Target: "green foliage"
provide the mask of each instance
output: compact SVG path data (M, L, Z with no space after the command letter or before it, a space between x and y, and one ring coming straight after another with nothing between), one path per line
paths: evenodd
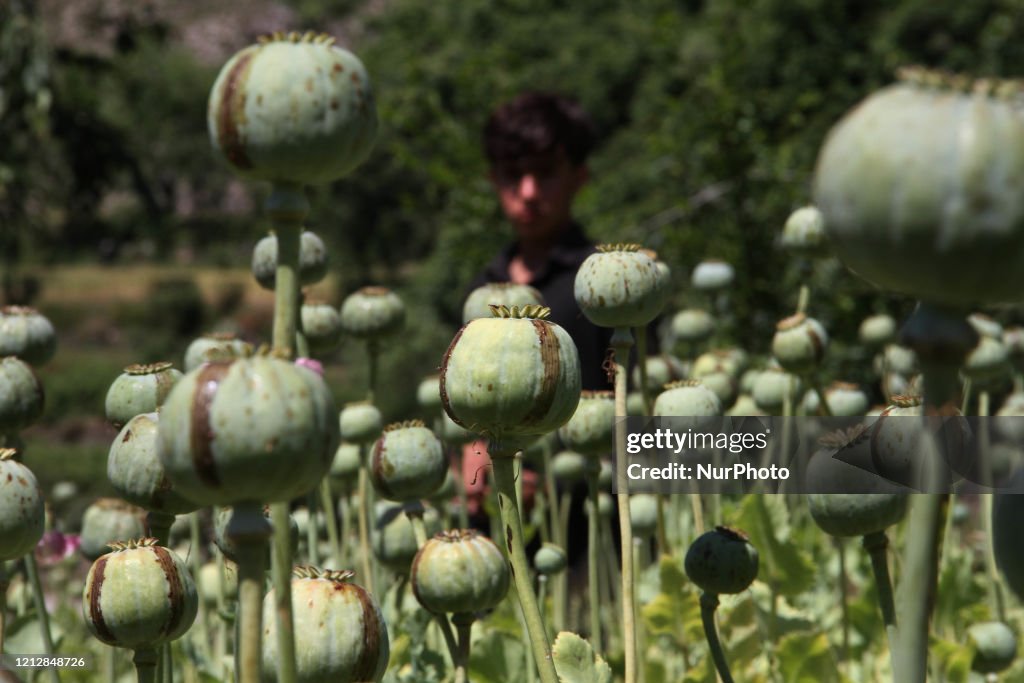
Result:
M815 574L814 564L804 549L790 538L789 512L781 496L752 495L746 497L734 522L737 527L746 533L759 554L760 565L758 579L766 583L782 596L793 596L805 591L812 585Z
M561 632L557 636L552 646L552 657L554 661L560 683L612 683L612 672L610 668L599 655L595 654L591 645L585 640L576 634L568 632Z

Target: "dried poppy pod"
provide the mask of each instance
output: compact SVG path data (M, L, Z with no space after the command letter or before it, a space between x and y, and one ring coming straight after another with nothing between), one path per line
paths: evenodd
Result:
M600 456L612 452L615 421L614 393L610 391L582 391L578 405L571 419L558 430L559 437L567 448L587 456Z
M117 498L100 498L87 507L83 514L80 538L81 539L80 550L87 559L94 560L108 551L108 545L120 539L137 538L145 535L144 510Z
M299 281L302 286L315 284L323 279L327 272L329 264L329 255L326 247L321 238L311 231L302 231L300 236L299 257ZM258 241L253 251L251 270L259 285L265 289L274 290L276 281L276 272L278 264L278 241L275 233L271 233Z
M1024 113L1019 82L969 79L916 69L903 69L897 82L867 97L832 128L819 154L814 179L814 201L822 211L833 250L850 269L881 288L937 303L966 304L1019 300L1024 289L1024 203L1020 203L1020 178L1024 168Z
M529 285L507 282L503 283L487 283L478 287L471 292L463 305L462 318L464 324L476 318L487 318L491 317L490 305L517 306L537 305L541 306L545 305L543 297L539 291Z
M405 502L427 498L441 486L448 470L448 462L440 440L419 419L388 425L373 447L368 465L371 480L376 490L384 497L390 500Z
M18 558L33 550L44 533L45 511L43 494L35 477L29 468L14 459L16 452L13 448L0 448L0 562Z
M509 588L510 576L508 562L492 540L473 530L452 530L436 534L417 553L413 562L411 576L413 592L417 600L427 611L437 614L473 614L493 609L503 600Z
M44 364L52 358L56 350L56 332L48 319L33 308L21 306L5 306L0 309L0 356L16 356L25 362L36 367Z
M107 419L118 429L137 415L154 412L164 402L172 387L183 376L169 361L148 364L133 364L125 367L123 373L116 378L109 388L105 400L105 411Z
M390 656L390 650L386 624L379 605L372 595L351 580L355 574L350 571L331 571L308 566L294 568L291 586L294 632L301 635L301 646L296 649L296 680L305 683L377 683L383 678ZM276 672L278 658L276 626L277 606L275 592L272 588L263 600L264 633L262 655L262 667L265 672Z
M585 316L596 326L617 328L645 326L662 311L668 291L667 279L660 273L654 260L635 244L607 244L597 246L598 252L588 256L578 270L574 283L574 293L576 301Z
M789 372L796 374L805 374L817 368L823 359L828 343L828 336L823 326L816 320L800 312L779 321L772 343L772 353L782 367Z
M328 471L338 440L338 424L333 397L323 379L314 371L271 356L256 356L227 362L210 362L185 375L175 386L161 410L159 433L159 455L168 475L181 495L201 505L231 505L243 502L285 502L312 489Z
M127 501L148 510L175 515L185 514L194 511L197 506L176 492L161 463L158 453L158 439L159 413L154 412L137 415L128 421L115 438L108 455L107 466L107 476L116 492Z
M253 349L252 345L238 338L234 333L226 332L210 332L192 341L187 348L184 360L184 369L186 373L196 369L205 362L216 361L223 361L251 356Z
M370 80L362 62L353 54L334 45L331 37L310 32L272 35L236 53L222 68L209 95L207 119L211 142L236 172L244 176L276 183L303 184L326 183L345 176L366 159L371 149L377 132L377 116Z
M31 425L42 415L44 404L44 390L30 365L14 356L0 358L0 434L15 432Z
M405 322L405 307L398 295L384 287L371 286L362 288L351 294L343 301L340 311L341 323L345 333L355 338L370 341L374 341L395 335L403 329Z
M107 645L138 650L151 649L176 639L185 634L194 622L198 609L198 598L195 586L185 564L173 551L158 545L155 538L145 538L111 544L112 551L96 559L89 571L83 592L82 607L86 624L94 636Z
M542 307L509 308L492 307L494 317L474 319L459 330L444 356L441 369L441 395L445 411L457 424L499 442L508 439L523 445L531 438L555 430L570 419L579 402L581 387L579 355L573 341L564 329L546 319L551 311Z

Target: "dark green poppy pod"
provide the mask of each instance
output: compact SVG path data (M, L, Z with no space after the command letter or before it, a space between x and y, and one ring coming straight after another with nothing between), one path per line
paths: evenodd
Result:
M412 563L419 548L412 523L405 511L413 506L422 511L424 524L428 536L438 533L443 529L440 516L435 508L418 504L405 504L388 501L376 501L373 511L373 524L371 530L371 543L375 558L390 570L400 574L406 575L410 572Z
M214 543L224 556L232 562L237 562L236 546L228 534L227 529L233 513L233 507L222 506L215 509L213 517L213 539ZM298 525L293 516L289 513L289 539L293 557L298 547L299 533ZM264 518L271 523L271 514L269 506L263 506L262 511ZM271 548L267 546L267 568L269 565Z
M543 543L534 555L533 562L538 573L544 576L553 576L559 574L565 570L568 564L568 556L564 549L557 545L552 543Z
M0 309L0 357L9 356L16 356L28 364L38 367L49 361L56 351L56 332L48 319L33 308L20 306L5 306Z
M94 560L108 551L108 544L119 539L139 538L145 535L145 513L143 509L116 498L100 498L90 505L83 514L80 538L80 550L87 559Z
M635 536L644 539L652 537L657 532L658 506L657 496L652 494L636 494L629 497L630 521L632 530Z
M793 401L799 395L801 384L799 378L779 368L769 367L760 374L754 384L753 397L757 407L769 414L777 414L782 411L785 399L788 395Z
M581 383L579 356L574 342L564 329L546 319L550 312L547 308L527 306L523 309L493 307L493 318L479 318L464 325L456 334L442 360L440 391L445 412L459 425L497 441L512 440L521 447L533 437L556 430L571 418L580 399Z
M972 624L967 630L968 641L974 648L974 655L971 666L973 671L984 674L991 674L1000 672L1010 667L1016 658L1017 654L1017 636L1014 632L1005 622L991 621Z
M253 349L252 345L238 338L234 333L226 332L213 332L207 333L191 342L186 351L184 362L184 369L186 373L196 369L205 362L216 361L224 361L251 356Z
M509 565L503 554L491 540L474 530L451 530L436 534L418 551L413 562L411 576L413 591L417 600L427 611L437 614L474 614L487 611L497 606L504 598L509 588L510 578Z
M700 342L710 337L714 332L716 324L715 318L708 311L701 309L691 308L679 311L673 317L671 323L671 334L675 340L690 343Z
M342 328L340 315L334 307L324 303L314 302L307 302L300 308L300 314L303 334L308 344L310 353L320 356L328 354L337 349L340 343L342 334Z
M334 45L334 38L309 32L271 35L235 54L222 68L212 88L208 103L207 120L211 143L239 175L276 183L309 184L327 183L347 175L368 157L377 132L377 116L370 80L364 66L355 55Z
M844 116L830 132L818 156L814 182L814 201L824 214L832 249L848 267L880 288L939 303L966 304L1019 300L1024 287L1024 206L1019 203L1019 172L1024 162L1024 112L1020 107L1019 83L954 76L909 67L900 72L898 82L874 93Z
M710 594L733 594L744 592L757 577L759 564L757 551L743 532L729 527L718 526L712 530L705 532L692 543L687 552L684 561L684 568L687 575L703 592Z
M337 448L328 474L333 488L341 489L350 488L357 482L360 469L362 465L359 446L348 442L342 442Z
M14 459L16 452L13 448L0 448L0 562L19 558L33 550L43 534L45 525L45 509L44 498L36 478L29 468Z
M269 355L207 364L185 375L172 390L161 411L159 434L159 455L167 473L179 493L200 505L227 505L254 501L273 502L290 500L311 490L329 470L338 441L337 411L330 391L319 373Z
M322 280L326 274L329 266L329 255L326 247L321 238L311 231L302 231L300 236L299 279L301 287L311 285ZM273 232L258 241L253 251L251 269L256 280L263 289L271 290L275 289L278 251L277 237Z
M921 417L923 413L922 401L919 395L893 395L891 399L891 404L883 410L870 427L871 459L876 472L899 482L909 482L921 471L921 467L927 463L922 460L922 438L926 429L936 430L937 425L926 425ZM945 419L940 432L932 435L944 439L947 456L952 459L963 458L967 453L967 446L971 438L971 428L964 417L954 421L952 417L961 415L957 408L950 414L944 415Z
M159 413L153 412L140 414L129 420L119 432L110 449L107 462L107 475L116 493L125 500L146 510L164 512L175 516L195 511L197 505L177 494L163 467L158 455L158 439Z
M859 416L864 415L870 404L867 396L856 384L845 382L837 381L832 383L824 390L827 403L832 416L839 417ZM820 399L816 391L810 390L805 395L803 402L804 409L807 414L817 414L820 406Z
M587 457L577 452L569 450L563 450L554 455L551 461L552 474L559 483L568 486L583 480L587 473L588 463Z
M837 430L821 438L822 447L809 460L806 473L807 500L812 517L817 525L828 534L839 537L863 536L882 531L904 519L909 501L909 496L892 483L852 463L870 461L868 435L864 427L853 427L846 431Z
M301 647L296 648L296 680L302 683L378 683L384 676L390 657L390 646L386 623L378 603L368 591L353 582L354 572L348 570L334 571L308 566L294 567L291 583L293 623L295 633L302 634ZM265 597L263 604L264 636L262 654L262 670L269 680L274 680L278 662L275 593L272 588Z
M174 640L185 634L193 624L198 612L198 594L186 565L173 551L158 545L155 537L111 543L112 551L97 558L90 568L83 593L82 607L86 625L94 636L107 645L137 650L151 649Z
M8 356L0 359L0 434L18 431L33 424L42 414L44 407L44 390L30 365L14 356Z
M805 374L817 368L823 359L828 343L828 336L823 326L816 320L801 313L797 313L779 322L776 327L776 332L772 341L772 353L783 369L795 374Z
M441 402L440 391L440 376L435 374L424 378L417 387L417 403L428 414L433 415L443 411Z
M559 438L567 448L587 456L596 456L610 453L612 449L615 420L614 394L610 391L592 391L586 390L581 392L580 400L571 419L558 430Z
M355 338L369 341L382 339L398 333L403 329L405 321L405 307L400 298L392 291L383 287L364 287L349 295L343 302L340 311L342 325L344 332Z
M827 237L824 224L824 219L820 211L815 206L805 206L794 211L787 219L784 225L780 241L782 248L795 253L810 256L821 254L827 250Z
M597 252L587 257L578 269L574 284L574 293L576 301L585 316L594 324L603 327L641 327L646 325L662 311L668 291L667 281L658 270L656 263L635 244L598 245Z
M646 371L647 377L646 388L649 393L654 394L661 391L666 384L686 377L689 370L689 364L669 354L659 354L646 357ZM641 378L639 364L632 371L633 385L639 387L641 383Z
M708 424L714 417L722 415L723 409L722 404L717 395L700 380L682 380L666 385L665 390L656 397L653 410L654 416L681 418L683 424L695 428Z
M105 408L106 418L118 429L139 414L155 412L163 403L172 388L182 375L169 361L148 364L133 364L125 367L123 373L116 378L109 388L105 400Z
M496 305L509 307L516 306L521 308L529 305L544 306L545 302L540 292L529 285L507 282L503 283L487 283L478 287L471 292L463 305L462 320L464 324L478 318L491 318L491 305Z
M403 502L429 498L443 483L449 466L440 440L418 419L385 426L383 433L373 446L368 467L373 485L382 496L388 499Z
M691 284L695 289L705 291L720 291L726 289L733 283L735 275L733 267L724 261L712 259L708 259L698 264L691 273Z
M367 445L376 441L381 434L383 427L381 411L368 400L346 403L339 415L340 436L344 441L360 445Z
M896 333L896 321L890 316L886 314L877 314L865 318L861 323L858 329L858 337L861 344L873 348L880 348L894 340Z

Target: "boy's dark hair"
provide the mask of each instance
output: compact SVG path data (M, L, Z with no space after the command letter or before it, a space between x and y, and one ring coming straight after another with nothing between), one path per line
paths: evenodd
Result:
M563 147L569 160L577 167L584 162L594 145L595 133L592 121L576 100L556 93L531 91L522 94L498 107L490 116L484 129L483 138L485 153L492 167L497 168L513 165L526 157L543 155L555 151L559 145Z

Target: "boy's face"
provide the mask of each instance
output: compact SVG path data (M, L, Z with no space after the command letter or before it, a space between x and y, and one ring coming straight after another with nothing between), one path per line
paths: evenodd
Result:
M493 168L491 172L491 179L497 191L503 211L513 225L521 241L547 241L556 236L571 220L571 206L576 193L587 179L587 166L576 166L567 157L563 148L559 147L553 152L542 155L527 157L516 163Z

